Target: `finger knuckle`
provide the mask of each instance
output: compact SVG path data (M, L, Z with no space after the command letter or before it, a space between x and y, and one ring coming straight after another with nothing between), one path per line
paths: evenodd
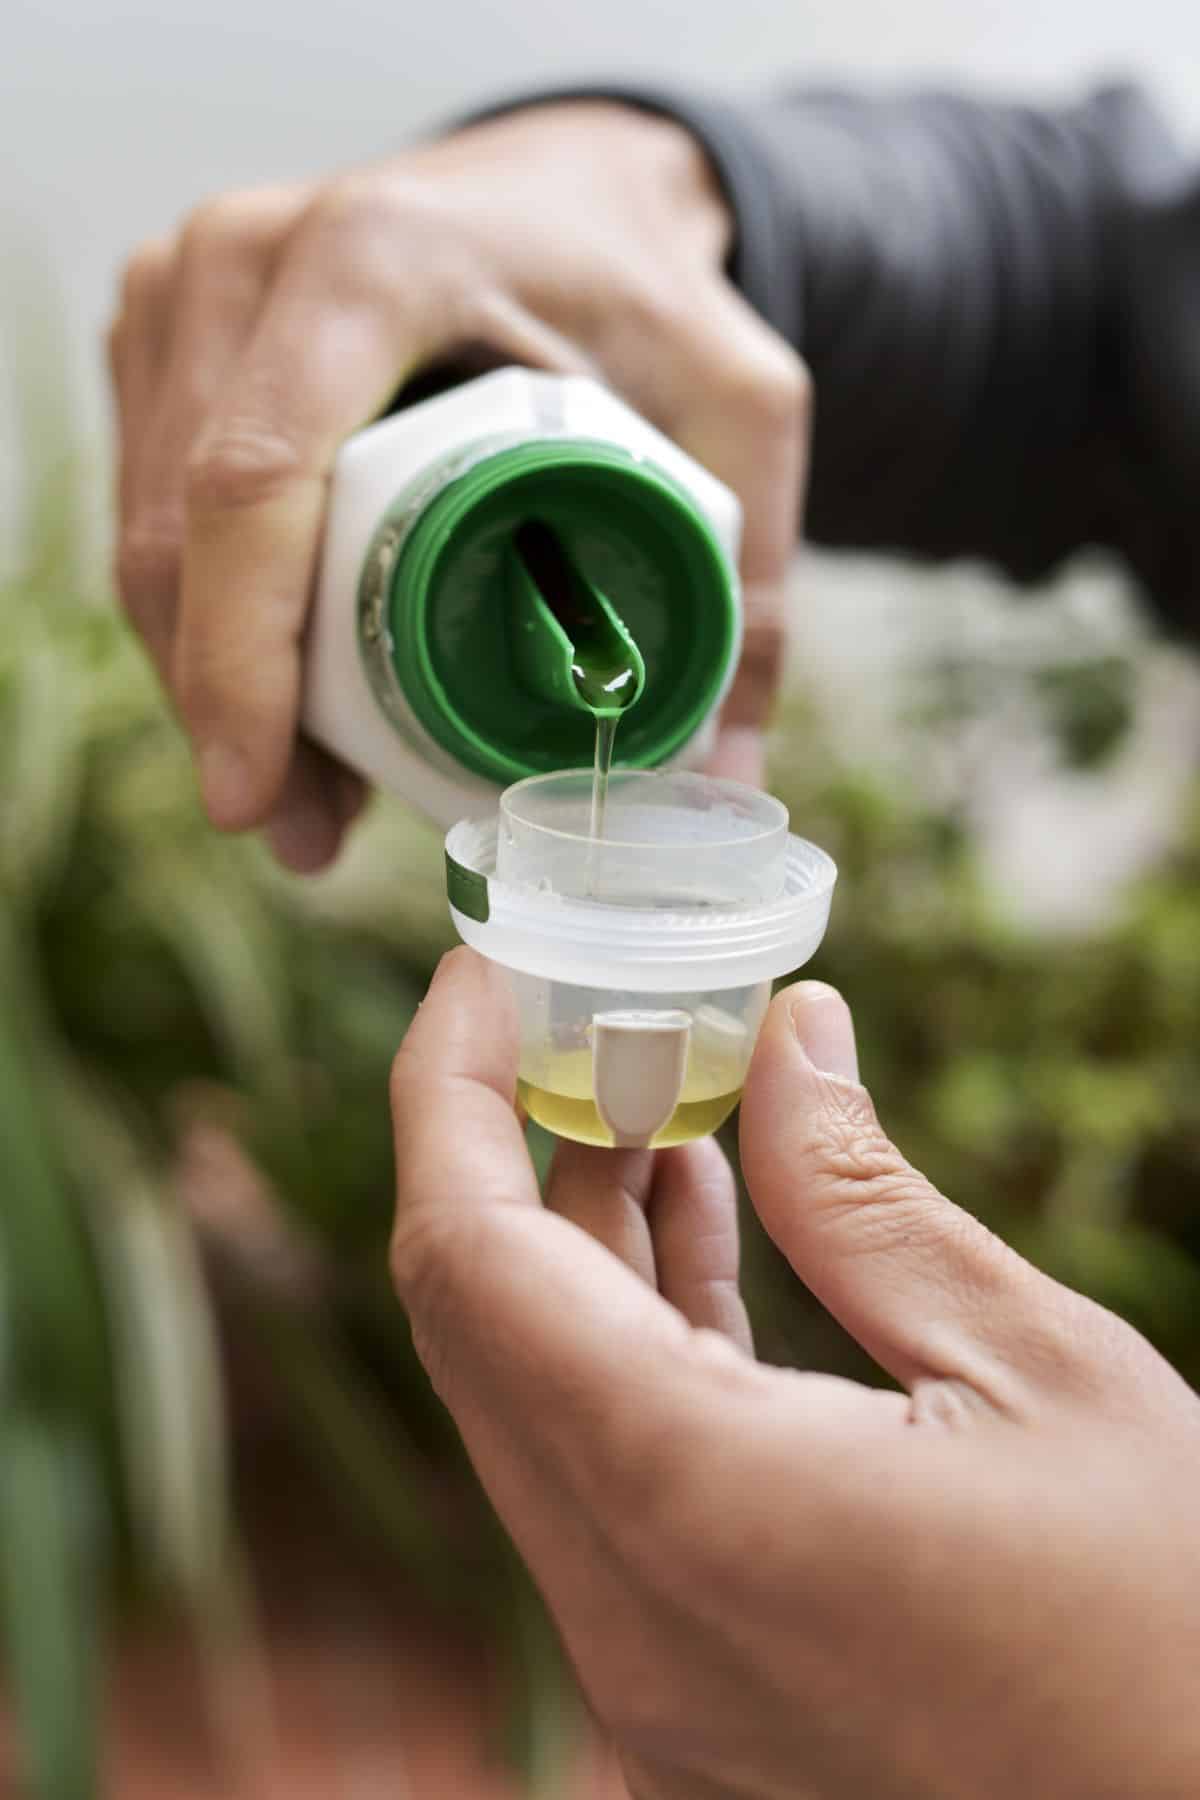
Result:
M692 1330L690 1353L699 1375L711 1386L718 1388L728 1385L731 1400L742 1399L747 1375L754 1365L748 1364L745 1356L723 1332L711 1327L699 1327ZM730 1279L722 1276L714 1277L714 1281Z
M659 269L639 263L625 273L622 295L622 330L652 346L668 342L686 322L689 298L680 293L677 282L667 279Z
M409 230L438 213L437 195L429 182L413 177L384 176L377 171L358 171L327 184L315 198L309 212L310 222L320 231L356 245L368 244L380 237L393 238L400 230Z
M486 1214L463 1215L438 1208L423 1199L410 1204L402 1194L389 1244L389 1266L393 1287L408 1317L415 1349L435 1389L451 1408L454 1403L452 1379L456 1361L455 1349L471 1326L479 1307L472 1290L472 1275L498 1253ZM418 1175L427 1194L436 1184L436 1171L427 1167Z
M294 442L283 431L264 423L249 420L224 423L210 430L193 449L187 461L185 487L188 511L221 511L260 504L276 497L305 473L304 462Z
M448 1238L443 1219L436 1210L421 1206L414 1208L403 1205L403 1196L389 1244L389 1267L393 1284L413 1323L414 1331L424 1331L429 1321L439 1315L442 1299L448 1287L447 1270L450 1262Z
M370 174L350 176L325 188L309 209L306 234L319 262L336 268L340 292L347 301L377 304L381 297L409 309L415 304L414 269L421 269L419 288L423 309L436 316L442 337L460 335L472 296L481 290L484 275L478 264L472 232L450 216L446 199L427 179Z
M258 259L274 245L281 229L295 213L297 202L291 189L263 187L214 196L198 205L188 217L181 234L181 248L184 261L193 265Z
M127 260L120 278L118 300L118 318L139 315L156 298L170 267L173 251L172 242L166 238L153 238L142 243Z
M728 400L753 431L760 435L792 438L802 429L811 410L812 398L811 378L803 361L789 346L771 334L764 334L753 347L731 363L724 377Z
M236 195L223 195L206 199L194 208L184 223L181 235L181 248L185 260L204 259L215 253L222 254L230 247L240 243L244 230L243 213Z
M119 595L127 611L136 623L145 604L171 597L178 583L181 563L181 531L172 522L153 520L134 520L119 541L116 560L116 576Z
M384 193L378 180L359 172L326 182L311 201L306 214L306 223L310 228L333 234L358 231L379 218L384 210Z
M504 343L513 330L515 315L512 297L482 259L475 261L469 247L460 243L452 247L444 245L431 276L432 302L443 342L478 347L486 352L487 347Z
M802 1152L803 1173L819 1180L823 1213L868 1207L894 1212L924 1198L926 1184L880 1129L869 1095L856 1084L829 1081L819 1124Z
M906 1236L923 1217L927 1195L922 1180L897 1157L893 1158L868 1140L849 1140L827 1146L820 1160L819 1219L827 1223L851 1213L858 1215L860 1243L872 1227L887 1244L894 1244L899 1236Z

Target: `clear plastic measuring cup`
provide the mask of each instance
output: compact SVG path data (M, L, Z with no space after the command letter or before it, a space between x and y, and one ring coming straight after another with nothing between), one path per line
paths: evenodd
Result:
M532 1118L560 1135L604 1146L667 1146L707 1134L722 1123L736 1105L774 980L807 962L824 936L836 874L832 860L817 847L788 834L786 808L754 789L693 774L618 772L611 779L604 840L588 837L592 773L573 771L524 781L504 793L497 818L458 824L446 839L448 895L458 935L509 971L521 1026L520 1095Z
M778 898L785 886L789 815L781 802L759 791L734 783L682 772L613 771L609 781L604 836L598 840L589 836L592 771L570 771L523 780L501 795L495 873L507 884L530 886L566 897L598 900L610 905L672 907L754 903Z

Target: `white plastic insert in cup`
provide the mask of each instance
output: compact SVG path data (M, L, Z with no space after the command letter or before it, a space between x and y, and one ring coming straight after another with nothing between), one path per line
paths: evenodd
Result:
M787 809L757 791L695 775L621 774L603 863L589 863L590 774L540 777L507 791L498 818L456 825L445 841L451 915L461 938L508 971L520 1024L519 1094L532 1118L558 1135L605 1146L673 1145L714 1131L736 1106L774 980L800 967L817 950L827 922L837 869L824 851L787 833Z
M785 886L789 814L781 802L759 791L736 783L684 772L616 771L610 776L603 836L598 840L590 835L592 773L589 769L534 777L512 786L501 796L496 875L507 883L615 905L643 906L744 905L778 898Z

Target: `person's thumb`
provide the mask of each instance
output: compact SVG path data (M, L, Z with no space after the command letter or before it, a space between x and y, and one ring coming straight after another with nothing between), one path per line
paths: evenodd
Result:
M1055 1296L1065 1293L1010 1250L978 1221L946 1200L899 1152L884 1133L858 1076L853 1023L842 996L822 983L804 982L778 996L765 1022L743 1096L740 1127L743 1168L754 1204L769 1234L809 1289L883 1367L908 1386L928 1377L960 1379L1004 1407L1013 1399L1013 1374L1046 1351L1045 1332L1053 1327Z

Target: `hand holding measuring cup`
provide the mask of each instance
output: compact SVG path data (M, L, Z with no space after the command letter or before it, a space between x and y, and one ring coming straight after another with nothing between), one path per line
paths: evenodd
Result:
M686 772L618 771L609 780L603 837L593 836L594 774L576 770L528 779L506 790L491 821L462 821L446 837L447 881L452 917L460 936L504 970L516 1003L520 1034L518 1095L537 1123L563 1137L594 1145L661 1148L702 1137L718 1129L737 1104L773 982L813 956L828 920L836 870L824 851L788 833L788 812L780 801L744 785Z
M1200 1477L1200 1404L1146 1342L1110 1314L1043 1276L934 1190L887 1139L859 1082L850 1014L832 989L803 983L772 1003L741 1103L743 1168L757 1213L800 1279L898 1383L900 1392L755 1363L737 1285L737 1219L732 1175L711 1138L660 1153L561 1146L543 1201L514 1108L521 1026L505 973L467 950L445 962L396 1062L392 1090L399 1174L392 1268L421 1352L485 1486L545 1595L596 1715L614 1740L635 1800L1015 1800L1186 1800L1200 1790L1200 1549L1193 1508Z

